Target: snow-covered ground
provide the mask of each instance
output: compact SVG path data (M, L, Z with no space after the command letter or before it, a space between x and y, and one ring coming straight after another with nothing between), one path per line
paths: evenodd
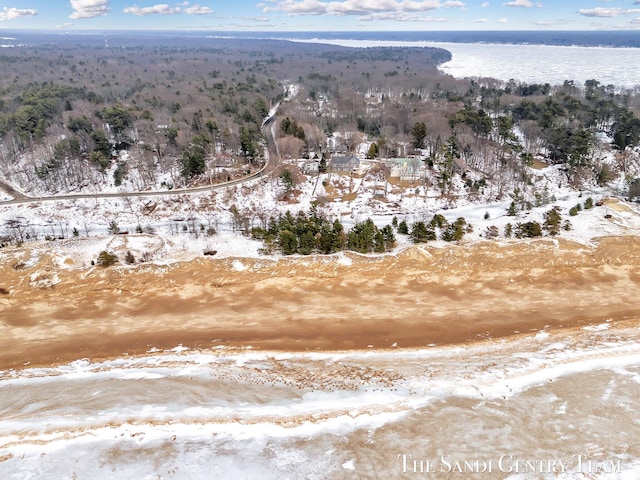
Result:
M122 257L130 250L137 260L164 262L189 259L214 250L217 257L258 257L262 244L241 233L235 211L247 218L250 226L263 226L268 218L288 211L309 211L312 202L317 202L319 211L331 220L339 219L348 230L356 223L370 218L380 227L390 224L394 217L409 224L419 220L430 221L437 212L451 222L462 216L473 229L461 241L467 243L485 239L490 228L498 232L498 238L504 239L505 225L531 221L544 222L544 214L554 206L560 207L563 220L571 222L571 230L560 232L560 237L588 245L598 236L636 234L640 232L640 209L637 205L612 196L613 189L595 188L579 192L567 187L559 167L550 166L536 172L536 192L543 192L546 199L537 207L531 195L532 208L510 216L506 213L512 198L508 196L499 201L491 201L492 193L488 187L473 196L465 192L462 182L457 185L455 194L447 199L442 198L437 188L418 184L402 187L386 183L383 176L366 173L362 175L332 175L309 176L297 185L294 193L288 200L283 197L284 188L276 178L262 178L224 190L192 194L177 193L168 197L82 199L0 206L0 232L10 233L9 222L18 221L27 246L35 250L61 252L60 265L87 265L101 250L112 250ZM583 205L588 197L603 204L570 217L569 210L577 204ZM412 243L405 235L397 235L396 253ZM125 235L109 235L110 222L115 222ZM386 198L376 198L375 193L386 187ZM364 164L363 172L369 172L371 165Z
M346 352L269 352L216 347L206 350L190 350L180 346L167 351L151 348L147 355L94 362L85 358L60 366L0 372L0 386L6 394L0 398L0 475L6 479L45 478L231 479L336 478L401 478L414 472L412 459L433 459L434 475L415 470L416 478L447 478L446 462L481 459L493 462L494 475L467 471L459 478L637 479L640 472L640 452L634 439L639 433L637 396L640 391L640 353L638 329L613 328L605 323L569 332L544 331L503 340L466 345ZM527 467L526 462L554 461L553 468ZM403 468L402 455L411 455L408 469Z

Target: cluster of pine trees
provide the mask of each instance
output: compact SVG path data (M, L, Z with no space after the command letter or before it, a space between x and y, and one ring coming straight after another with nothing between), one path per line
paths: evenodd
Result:
M271 254L277 251L286 255L298 254L307 255L314 253L329 254L344 250L354 251L360 253L384 253L394 248L396 244L396 233L407 235L415 243L422 243L439 239L450 242L461 240L465 234L473 229L462 216L453 222L448 222L443 215L436 214L430 222L418 221L409 225L403 220L399 222L395 216L391 224L378 228L371 219L356 223L348 232L337 218L332 222L322 215L313 207L309 213L300 212L295 215L289 212L268 218L266 227L254 227L251 231L252 238L264 241L263 253Z
M328 254L343 250L352 250L360 253L383 252L390 250L395 246L396 241L393 228L389 225L379 229L371 219L358 223L350 230L346 232L341 222L337 219L332 222L312 208L309 213L301 212L294 216L291 212L287 211L284 215L269 218L267 228L256 227L251 230L252 238L265 241L264 253L272 253L278 251L286 255L297 254L307 255L314 253Z
M430 222L420 221L414 222L409 226L404 220L399 222L394 216L392 225L397 227L398 233L409 235L409 236L414 243L425 243L429 241L434 241L438 239L449 242L461 240L465 234L471 232L472 228L463 217L460 217L453 222L448 222L444 216L440 214L435 214Z

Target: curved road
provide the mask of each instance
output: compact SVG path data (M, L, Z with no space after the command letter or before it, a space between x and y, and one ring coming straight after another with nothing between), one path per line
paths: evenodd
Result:
M139 197L169 196L183 194L189 194L222 189L250 181L272 172L278 164L278 159L277 148L271 127L275 119L275 110L274 113L264 121L262 126L263 134L267 144L267 152L265 152L266 163L259 171L247 176L237 179L222 183L199 187L170 190L154 191L121 192L86 194L70 194L55 196L51 196L29 197L17 191L10 185L0 179L0 188L13 197L12 200L4 201L0 201L0 206L6 205L32 203L51 201L85 199L108 198Z

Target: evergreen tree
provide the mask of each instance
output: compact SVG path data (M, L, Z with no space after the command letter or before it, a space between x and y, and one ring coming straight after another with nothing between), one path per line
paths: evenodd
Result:
M549 235L554 236L560 234L562 219L559 206L555 206L550 210L544 213L544 219L543 228L547 231Z
M279 233L278 242L281 250L284 255L291 255L296 253L298 248L298 241L296 235L292 232L288 230L283 230Z
M427 130L426 126L424 122L416 122L411 130L412 140L412 146L417 149L422 148L425 139L427 135Z
M106 268L112 266L119 260L115 254L105 251L101 251L98 256L96 262L97 265Z
M390 250L396 246L396 240L393 228L389 225L387 225L381 230L384 240L386 250Z
M429 241L436 240L436 235L435 230L431 224L427 225L424 221L419 221L412 224L411 230L410 237L414 243L423 243Z
M513 227L511 223L507 223L505 226L504 231L504 235L506 238L510 238L512 235L513 231Z
M382 253L386 251L386 244L384 236L380 230L376 229L376 231L374 237L374 252L378 253Z
M349 249L362 253L367 253L373 251L374 247L374 238L379 231L371 219L367 219L366 221L357 223L347 235L347 245Z
M515 234L516 238L521 238L525 237L527 238L538 237L542 235L542 230L541 226L538 222L534 221L523 223L519 223L516 225Z
M189 151L182 154L182 166L181 175L185 178L189 179L204 173L205 169L205 161L203 153L200 148L193 148Z
M316 244L315 235L309 230L305 230L300 236L300 240L299 244L298 253L305 255L309 255L315 250Z
M461 217L454 222L446 226L443 230L441 236L442 240L450 242L453 241L458 241L462 239L465 233L464 227L466 226L466 220Z
M111 235L117 235L120 231L120 229L116 221L114 220L113 220L109 223L108 228L108 233Z

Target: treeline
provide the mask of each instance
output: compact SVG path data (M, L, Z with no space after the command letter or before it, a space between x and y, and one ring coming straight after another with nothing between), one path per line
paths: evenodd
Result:
M14 132L18 143L18 148L23 148L38 140L42 139L53 121L59 118L63 111L73 111L72 101L79 99L86 99L97 103L101 99L93 93L88 92L82 88L45 82L40 84L31 83L22 87L15 95L9 95L11 91L0 91L0 138L6 137L8 133Z
M457 218L454 222L448 222L445 217L440 214L435 214L430 222L420 221L416 221L409 226L404 220L398 223L395 217L392 224L397 226L398 232L409 236L414 243L423 243L440 239L447 242L460 241L466 233L472 232L472 226L462 217Z
M534 193L533 179L526 167L533 163L534 155L543 154L549 162L566 164L567 178L576 185L583 181L605 183L620 173L632 178L640 176L636 147L640 144L640 97L634 90L623 90L591 80L579 87L570 82L559 85L456 79L439 75L435 66L448 58L448 52L435 49L392 48L356 49L317 44L219 39L196 47L134 47L114 50L82 47L63 50L45 47L8 52L4 59L12 64L12 73L0 78L0 172L26 190L36 184L48 190L98 188L106 182L130 182L135 189L158 188L160 180L169 185L212 181L205 177L226 167L229 162L256 164L264 146L260 124L273 105L285 97L283 82L300 85L300 94L280 107L279 149L284 159L327 150L327 138L335 133L336 151L353 151L364 141L371 142L370 157L402 157L424 153L444 194L451 189L457 160L462 159L475 173L468 185L470 195L479 191L477 182L485 182L492 198L503 198L516 188ZM616 166L605 162L595 153L601 145L605 133L618 153ZM128 161L115 156L122 149L131 152Z
M216 155L225 155L224 168L246 169L241 164L257 162L262 152L261 124L272 105L282 94L283 88L277 76L268 72L260 59L270 57L271 53L230 50L213 50L205 51L150 48L111 50L80 47L66 50L63 55L58 50L41 47L36 51L24 50L16 51L18 69L0 80L0 173L26 190L37 186L48 191L75 190L92 185L99 189L107 182L117 185L127 180L137 189L159 188L158 181L161 176L169 186L185 182L197 182L201 176L218 166ZM129 158L121 159L119 153L129 151ZM221 178L227 179L229 174L220 172Z
M337 218L332 223L313 206L308 213L301 211L294 215L290 211L266 219L263 227L253 227L250 231L251 238L265 242L260 253L267 254L281 253L287 255L329 254L341 251L354 251L360 253L384 253L392 250L397 244L396 234L406 235L415 244L426 243L439 240L447 242L460 242L466 234L473 232L473 226L462 217L450 222L442 214L435 214L430 221L420 220L410 223L394 217L391 223L379 229L371 219L356 223L348 232ZM524 222L508 223L504 226L503 237L508 238L532 238L544 236L557 236L563 231L568 231L572 229L571 221L563 219L560 207L554 206L543 214L543 223L533 220ZM569 214L574 217L579 211L594 208L595 204L590 196L582 203L571 208ZM489 239L499 238L500 232L497 226L491 225L480 235ZM507 211L508 215L515 215L512 204ZM486 213L485 220L490 217Z
M277 251L286 255L297 254L308 255L314 253L329 254L344 250L350 250L362 253L380 253L391 250L397 244L393 228L389 225L379 229L371 219L358 223L350 230L346 232L341 222L337 219L331 222L314 208L308 213L301 211L295 215L288 211L284 214L269 217L266 228L258 227L251 228L251 237L264 241L263 253L273 253Z
M348 232L338 219L331 222L313 207L309 213L301 211L294 215L289 210L284 214L269 217L264 227L253 227L250 232L252 238L264 241L262 253L271 254L278 252L287 255L297 254L306 255L315 253L328 254L346 250L362 253L384 253L393 249L397 244L396 233L407 235L415 243L422 243L439 239L450 242L461 240L465 234L471 232L472 228L463 217L449 223L442 215L436 214L430 222L418 221L408 225L406 221L399 221L395 216L390 224L379 229L371 219L356 223Z

